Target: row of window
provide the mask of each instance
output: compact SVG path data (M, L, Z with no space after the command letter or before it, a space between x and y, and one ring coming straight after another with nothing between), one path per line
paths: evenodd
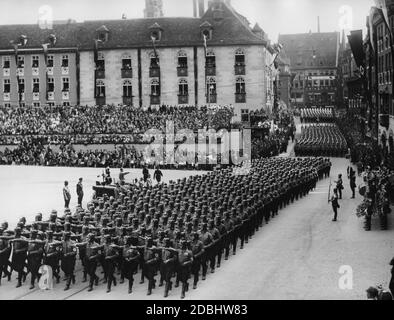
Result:
M36 108L37 108L41 107L41 103L39 102L35 102L31 105ZM70 102L63 102L62 105L64 107L70 107ZM54 107L55 106L55 102L49 102L46 104L50 107ZM11 104L9 103L4 103L4 107L7 108L11 108ZM19 105L23 108L27 105L23 102L22 101Z
M39 68L40 64L40 60L38 55L35 55L31 56L31 67L34 68ZM11 58L10 56L3 56L3 69L8 69L10 68L10 64ZM19 54L18 59L17 68L24 68L25 66L25 56ZM62 59L61 67L68 67L69 65L69 57L68 55L64 55L63 54ZM47 58L47 67L54 67L54 56L52 55L48 55Z
M391 71L386 71L388 72L382 72L378 74L378 81L379 85L381 85L388 84L392 82L392 75Z
M306 87L330 87L335 86L335 80L329 80L325 79L327 80L310 80L306 81ZM303 81L294 81L293 84L294 88L298 89L299 88L304 88L304 84Z
M180 79L178 83L178 96L189 96L189 87L187 79ZM207 81L207 96L217 96L217 86L215 78L209 78ZM161 96L161 87L160 83L158 79L153 79L150 83L150 92L151 96ZM235 90L235 94L246 94L246 90L245 81L241 76L236 79ZM106 97L106 88L104 80L96 80L96 97ZM132 84L130 80L124 80L122 84L123 92L123 97L132 97Z
M177 58L178 63L178 67L184 68L188 68L188 58L186 52L179 50ZM235 66L245 66L245 53L240 49L235 52ZM207 66L216 66L216 54L211 50L207 52L206 58L206 62ZM122 69L126 70L130 70L132 65L132 60L130 55L123 55L122 58ZM150 67L155 68L159 67L160 63L160 59L157 53L151 52L150 55ZM105 70L105 57L103 53L99 52L98 56L97 65L97 70Z
M392 68L392 60L391 53L388 53L384 55L378 57L378 72L383 72Z
M32 83L32 92L36 93L40 92L40 82L39 78L33 78ZM68 92L70 88L70 79L67 77L63 77L62 80L62 91L64 92ZM11 86L10 79L4 79L3 82L3 92L6 93L10 93L11 91ZM56 89L55 88L54 78L48 78L47 81L47 90L48 92L52 92ZM18 83L19 92L25 92L25 79L21 78L19 78Z

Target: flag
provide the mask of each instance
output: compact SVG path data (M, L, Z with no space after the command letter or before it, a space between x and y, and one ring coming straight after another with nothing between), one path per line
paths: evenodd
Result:
M391 30L389 21L387 5L386 0L375 0L376 7L382 11L383 18L387 26L390 31L391 34L392 32L392 30Z
M44 54L45 66L47 66L48 55L48 51L49 43L45 43L47 44L42 44L42 46Z
M16 66L16 76L17 82L18 98L18 102L20 105L21 99L20 86L20 82L18 72L18 47L21 45L17 43L16 44L13 40L11 43L14 49L15 62Z
M365 54L363 44L363 39L362 30L357 30L355 31L351 31L351 33L348 37L348 41L355 60L357 67L361 67L364 66Z
M376 8L374 7L372 7L370 11L369 20L368 18L369 35L370 43L373 50L375 52L374 35L373 22L373 18L374 12Z
M99 43L102 43L102 41L98 39L95 39L94 42L94 61L97 68L98 56L98 51Z
M207 37L204 33L203 37L204 39L204 45L205 57L207 54Z
M156 59L156 63L157 65L159 64L157 51L156 48L156 38L153 36L151 36L152 43L154 51L155 59Z

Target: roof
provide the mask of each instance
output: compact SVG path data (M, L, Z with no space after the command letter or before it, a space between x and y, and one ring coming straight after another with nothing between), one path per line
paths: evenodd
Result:
M138 48L151 47L150 27L158 25L163 30L161 40L156 43L156 47L199 46L203 45L200 26L206 22L213 26L212 39L208 40L208 45L264 45L265 41L256 35L252 31L229 5L223 3L223 19L219 20L213 19L212 8L208 9L202 18L190 18L186 17L172 18L167 17L155 18L110 20L87 21L80 23L73 23L54 25L52 30L39 29L38 24L30 25L0 25L0 49L11 49L10 40L17 40L23 33L28 39L25 49L41 48L42 43L46 43L50 34L55 34L57 38L56 48L78 48L82 50L93 50L94 45L93 40L97 38L97 30L105 27L109 33L108 41L100 45L100 50L123 48Z
M292 69L319 68L333 68L337 66L340 34L339 32L331 32L327 33L313 33L295 34L279 35L279 42L283 45L287 55L290 59Z

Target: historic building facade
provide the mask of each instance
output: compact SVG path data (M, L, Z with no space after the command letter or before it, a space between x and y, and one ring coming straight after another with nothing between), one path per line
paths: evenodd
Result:
M370 91L371 89L373 100L373 110L370 111L374 114L376 129L378 136L379 143L385 142L391 145L391 150L394 150L394 114L393 91L393 55L391 49L394 43L391 43L389 29L384 21L381 9L373 7L369 18L367 21L368 34L366 40L366 57L367 75ZM389 21L391 30L394 31L394 1L387 1Z
M292 89L292 104L300 107L307 106L337 106L339 102L338 91L338 62L339 54L340 34L336 32L324 33L314 33L310 32L305 34L283 35L279 35L279 41L283 46L290 60L290 66L293 78Z
M276 52L260 27L250 28L248 21L231 7L229 1L212 0L202 17L186 18L152 18L123 20L95 21L54 25L52 30L42 30L37 26L0 26L0 53L4 70L0 76L0 80L7 94L0 98L0 104L12 106L19 104L17 82L23 79L25 83L24 104L81 104L85 105L122 104L143 107L161 105L205 105L210 104L233 105L238 116L251 109L272 108L273 100L272 84L274 75L272 63ZM16 59L24 61L24 73L16 75ZM45 55L42 45L51 37L56 37L57 41L48 45L48 50ZM10 42L19 43L17 53ZM38 66L35 63L38 56ZM40 72L34 72L38 67Z

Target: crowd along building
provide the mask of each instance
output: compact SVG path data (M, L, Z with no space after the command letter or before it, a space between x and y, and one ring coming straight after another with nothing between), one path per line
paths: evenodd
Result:
M35 106L44 105L96 105L115 104L132 105L142 107L162 105L205 105L209 104L232 105L239 117L253 109L272 108L274 100L272 84L275 76L274 60L277 53L262 29L256 24L253 29L246 18L234 10L229 1L211 0L205 10L203 1L199 1L200 6L194 17L176 18L163 17L150 7L144 12L148 18L77 22L54 24L52 29L44 29L37 25L0 25L0 56L1 62L0 83L4 89L0 99L0 105L11 106L22 104Z

